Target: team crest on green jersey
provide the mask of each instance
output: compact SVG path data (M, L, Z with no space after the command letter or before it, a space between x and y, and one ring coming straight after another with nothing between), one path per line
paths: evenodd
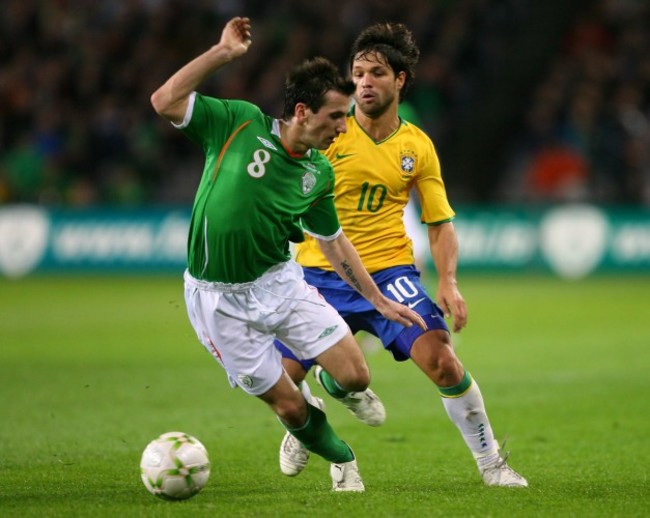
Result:
M401 164L401 169L406 175L410 175L415 170L416 155L413 151L407 150L403 150L400 155Z
M302 187L302 192L306 195L310 193L316 184L316 177L313 172L307 171L302 177L301 183Z

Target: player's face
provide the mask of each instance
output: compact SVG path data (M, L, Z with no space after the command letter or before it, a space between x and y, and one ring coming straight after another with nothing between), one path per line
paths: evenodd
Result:
M346 122L346 118L350 103L350 98L343 94L334 91L330 91L325 94L325 102L317 112L313 112L308 108L306 108L303 123L304 132L302 141L310 147L322 150L328 148L339 134L347 132Z
M356 105L366 115L370 117L376 117L384 113L393 106L396 108L399 100L399 93L404 83L404 71L396 75L382 54L373 52L356 55L352 65L352 79L356 86L356 90L354 96Z

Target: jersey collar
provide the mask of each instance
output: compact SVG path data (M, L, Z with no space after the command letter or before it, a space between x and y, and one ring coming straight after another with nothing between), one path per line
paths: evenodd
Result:
M398 133L402 125L406 124L406 122L398 113L399 123L396 129L391 133L381 140L377 141L370 136L366 131L359 123L356 118L355 114L355 110L356 106L354 104L350 109L350 110L348 115L353 119L355 124L370 140L376 144L380 144L388 140L396 134Z

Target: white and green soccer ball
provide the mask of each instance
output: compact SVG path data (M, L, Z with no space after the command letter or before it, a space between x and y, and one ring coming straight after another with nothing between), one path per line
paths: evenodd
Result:
M143 452L140 465L141 477L144 484L148 491L154 495L164 499L179 500L190 498L199 492L207 483L210 473L210 464L207 450L199 440L188 434L180 432L168 432L160 436L149 443Z

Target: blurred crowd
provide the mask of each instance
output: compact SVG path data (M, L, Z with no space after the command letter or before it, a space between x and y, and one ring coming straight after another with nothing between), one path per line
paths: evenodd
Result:
M441 147L452 137L462 114L479 92L477 79L504 51L502 40L525 0L446 0L434 2L427 0L373 0L322 0L318 2L241 0L117 0L109 2L89 2L82 0L3 0L0 4L0 65L2 72L0 79L0 202L23 201L66 205L162 203L186 203L191 199L201 167L199 151L152 112L148 96L182 64L218 41L224 22L233 15L246 14L253 19L254 44L249 53L201 86L204 92L225 97L247 98L275 116L281 114L283 77L291 66L309 56L325 55L346 70L350 44L359 31L372 22L392 20L405 22L414 32L422 51L417 81L410 93L410 117L416 117Z
M514 141L506 174L502 179L501 192L503 199L513 201L586 201L613 204L650 204L650 2L642 0L601 0L579 15L547 70L542 75L528 102L520 138Z
M407 96L404 115L415 119L432 136L444 161L444 148L461 131L465 113L481 102L483 81L508 53L508 37L529 15L530 0L323 0L318 2L242 0L114 0L108 3L79 0L1 0L0 5L0 203L27 202L64 206L164 204L190 203L202 166L200 150L152 112L148 97L175 70L219 40L223 24L233 15L247 15L253 19L253 46L248 54L205 82L200 91L221 97L249 99L277 117L281 114L283 80L289 68L308 56L325 55L346 70L350 44L359 31L371 23L388 20L405 22L414 33L422 52L415 84ZM520 128L515 129L510 163L504 164L501 195L510 202L532 199L586 199L650 203L648 115L650 111L649 9L642 0L605 0L579 18L548 71L543 71Z

